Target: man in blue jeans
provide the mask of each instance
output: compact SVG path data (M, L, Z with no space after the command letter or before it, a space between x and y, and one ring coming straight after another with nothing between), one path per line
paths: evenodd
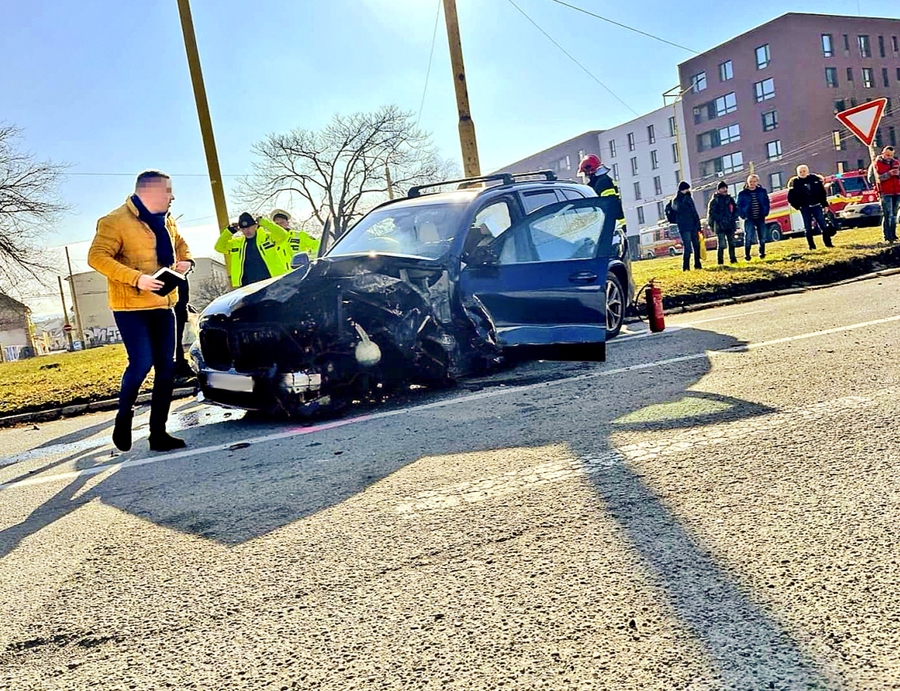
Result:
M765 220L770 210L770 202L767 190L759 184L759 177L755 174L751 174L747 179L744 189L739 193L737 203L739 216L743 219L745 260L750 262L752 246L758 241L759 245L759 259L765 258L766 232Z
M133 408L140 389L152 366L154 377L149 425L149 445L151 450L163 452L185 447L185 441L168 435L166 427L172 395L175 366L176 320L174 310L178 296L177 289L162 295L164 284L152 276L161 268L168 267L184 274L194 265L190 253L168 210L174 198L170 176L158 171L147 171L138 175L134 194L128 197L123 205L98 221L97 231L88 254L89 265L108 278L109 304L123 340L128 357L128 364L123 376L112 441L120 451L131 449Z

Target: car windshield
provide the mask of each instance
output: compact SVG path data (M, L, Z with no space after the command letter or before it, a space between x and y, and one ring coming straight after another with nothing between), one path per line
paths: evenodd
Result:
M328 255L335 256L368 253L394 254L436 259L443 257L449 249L459 226L459 218L465 204L435 204L391 205L374 211L365 216L340 239Z

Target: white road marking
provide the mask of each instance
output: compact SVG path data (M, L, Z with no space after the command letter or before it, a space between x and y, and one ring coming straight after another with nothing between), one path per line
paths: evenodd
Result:
M339 420L313 426L292 428L285 431L221 444L99 466L92 468L46 476L40 476L6 484L0 484L0 491L12 488L30 486L72 479L86 475L94 475L109 470L140 466L192 457L227 450L236 444L260 444L314 433L366 422L384 419L502 396L568 384L707 358L712 353L736 353L857 330L900 321L900 315L771 340L653 361L644 363L517 387L506 387L430 403Z
M740 318L749 315L758 314L773 311L768 309L760 309L756 310L744 311L740 313L692 321L682 324L669 324L663 333L673 333L703 324L720 321ZM608 345L612 345L642 338L645 338L656 335L646 328L640 330L627 332L624 336L618 337L608 342Z

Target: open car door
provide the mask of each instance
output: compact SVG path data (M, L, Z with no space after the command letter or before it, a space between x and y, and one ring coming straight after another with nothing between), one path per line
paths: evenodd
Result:
M501 347L541 359L605 361L606 323L605 289L615 221L610 199L595 197L550 204L529 214L490 242L473 251L461 273L460 285L463 298L476 297L482 302L493 319Z

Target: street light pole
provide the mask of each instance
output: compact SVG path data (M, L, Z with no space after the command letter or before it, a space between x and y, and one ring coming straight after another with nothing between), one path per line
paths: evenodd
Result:
M443 0L444 13L447 29L449 46L459 118L459 133L464 171L466 178L481 176L474 121L471 117L456 5L456 0Z
M204 146L212 192L219 229L227 227L229 222L226 204L206 92L204 84L190 7L189 0L177 0L187 57Z
M62 282L62 278L58 276L58 281L62 305L63 309L64 329L65 336L68 342L70 351L74 350L73 340L71 331L71 327L66 306Z

